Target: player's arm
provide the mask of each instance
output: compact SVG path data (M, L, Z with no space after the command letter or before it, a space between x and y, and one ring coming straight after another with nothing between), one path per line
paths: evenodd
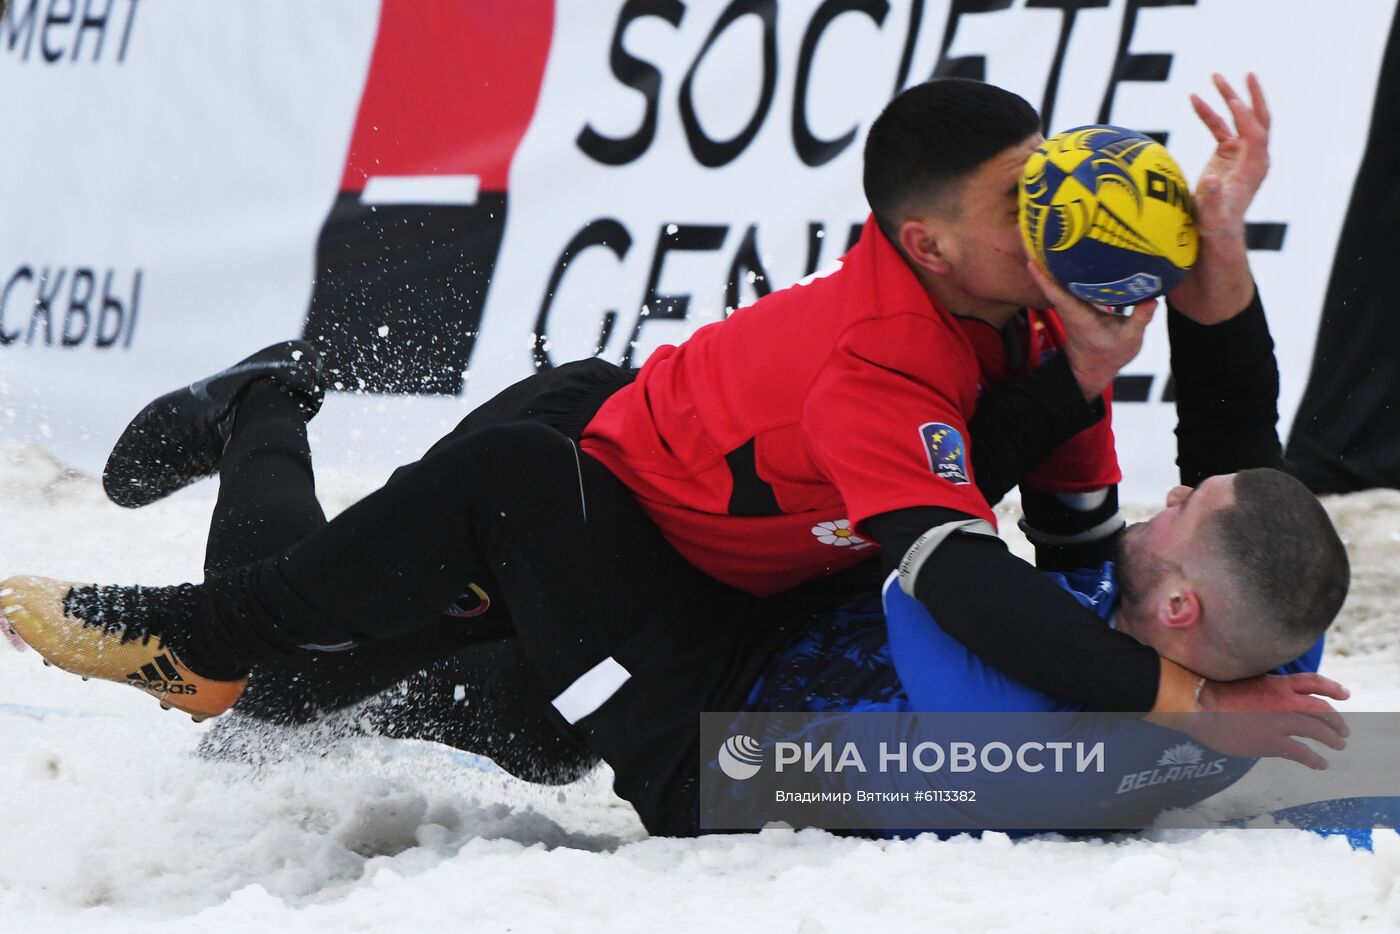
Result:
M972 440L971 458L976 484L989 505L994 505L1061 446L1082 431L1102 422L1108 410L1102 395L1086 401L1065 354L1057 354L1046 363L998 387L983 392L968 426Z
M1273 342L1260 298L1254 291L1246 305L1224 322L1208 326L1198 324L1174 307L1169 307L1168 322L1172 371L1176 381L1178 467L1182 484L1193 486L1211 476L1250 468L1282 466L1282 449L1277 433L1279 378Z
M1155 650L1104 626L1103 621L1039 571L1012 554L985 521L953 509L915 506L870 517L860 524L860 533L879 543L888 563L898 568L900 588L921 602L942 629L973 653L1014 680L1051 696L1081 703L1094 710L1146 712L1154 706L1161 666Z
M1177 382L1178 462L1183 483L1194 486L1206 477L1250 467L1281 467L1281 448L1276 434L1278 375L1273 345L1249 265L1245 232L1245 213L1268 172L1269 111L1257 78L1248 75L1249 104L1219 74L1213 79L1232 116L1235 130L1196 94L1191 97L1195 111L1217 142L1217 149L1203 171L1194 196L1201 255L1191 273L1168 296L1172 370Z
M1098 566L1116 558L1118 537L1127 525L1120 511L1117 483L1083 493L1060 493L1037 489L1029 485L1021 486L1022 517L1020 527L1035 549L1036 567L1042 570L1065 571Z
M1021 474L1022 528L1036 549L1036 566L1050 570L1067 570L1098 565L1114 556L1117 536L1125 525L1118 506L1117 483L1119 476L1111 429L1106 419L1066 440L1041 463ZM1144 331L1155 315L1158 304L1155 299L1138 304L1130 316L1108 314L1069 295L1032 260L1027 266L1053 305L1064 330L1063 359L1083 397L1107 409L1112 381L1122 366L1135 357L1141 346Z
M1249 266L1245 236L1245 213L1267 174L1270 114L1257 78L1251 74L1246 78L1251 99L1247 104L1219 74L1212 77L1232 116L1235 130L1199 96L1192 95L1193 108L1217 142L1217 148L1203 171L1194 196L1200 251L1195 268L1167 298L1174 315L1169 315L1169 333L1173 340L1173 367L1183 367L1178 376L1178 395L1180 399L1183 378L1188 380L1186 407L1178 406L1179 465L1184 478L1199 479L1222 468L1228 461L1204 449L1211 439L1223 439L1229 431L1228 422L1250 414L1267 417L1251 427L1250 437L1231 453L1236 457L1259 455L1274 433L1275 409L1264 401L1229 403L1230 418L1222 418L1207 396L1225 389L1240 393L1221 357L1203 350L1192 338L1211 339L1235 329L1258 336L1263 319ZM1195 711L1204 700L1229 690L1230 685L1209 685L1181 667L1165 663L1155 711ZM1271 340L1265 362L1257 354L1240 368L1240 376L1264 386L1273 363ZM1273 370L1271 395L1277 392L1277 370ZM1189 422L1184 433L1179 421L1184 417Z
M1059 352L1043 364L997 388L984 392L969 426L972 464L977 486L989 504L996 505L1013 486L1021 485L1022 529L1036 548L1036 566L1043 569L1064 570L1098 565L1114 556L1116 537L1125 524L1120 513L1117 482L1107 482L1080 493L1053 492L1024 481L1029 475L1073 446L1081 458L1085 449L1105 448L1101 455L1113 460L1112 436L1107 423L1107 393L1087 401L1065 354Z
M1281 449L1276 431L1279 375L1266 319L1249 267L1245 234L1245 213L1268 171L1269 112L1258 80L1251 74L1247 79L1251 101L1247 104L1219 74L1213 80L1231 112L1236 132L1198 96L1191 97L1194 109L1217 141L1217 148L1203 173L1194 196L1201 251L1194 271L1168 297L1172 369L1177 381L1178 463L1182 482L1192 486L1209 476L1254 467L1280 467ZM1334 683L1309 682L1303 675L1223 684L1198 679L1188 695L1192 674L1181 669L1165 672L1156 711L1247 710L1302 711L1313 716L1336 717L1325 703L1307 695L1314 692L1341 699L1346 692Z

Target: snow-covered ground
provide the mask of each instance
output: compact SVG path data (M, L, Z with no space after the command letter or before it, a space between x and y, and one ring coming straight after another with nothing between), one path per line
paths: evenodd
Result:
M1400 926L1400 835L1378 831L1373 853L1298 830L1159 831L1110 841L971 839L868 842L805 831L687 840L648 839L603 772L562 790L533 788L430 744L356 738L263 768L199 759L192 754L207 729L122 686L84 682L41 666L35 653L0 653L0 931L201 931L694 931L1002 930L1085 931L1390 930ZM83 580L161 583L197 578L214 488L210 483L136 513L108 505L93 479L66 472L34 446L0 445L0 574L33 573ZM1372 492L1328 501L1355 562L1353 592L1331 641L1323 670L1352 687L1351 711L1400 709L1400 493ZM343 508L374 484L363 477L326 476L320 486L328 512Z

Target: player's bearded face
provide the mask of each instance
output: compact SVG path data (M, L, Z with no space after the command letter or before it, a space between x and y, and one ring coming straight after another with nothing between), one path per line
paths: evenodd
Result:
M1117 576L1125 606L1130 607L1141 606L1161 581L1169 565L1153 553L1147 546L1148 529L1149 523L1141 522L1132 524L1125 529L1120 539L1117 558Z
M1165 571L1182 547L1190 544L1189 537L1194 528L1183 528L1182 517L1183 509L1194 491L1187 487L1179 486L1168 492L1164 509L1146 522L1134 523L1124 530L1119 543L1119 579L1125 602L1131 605L1143 602L1160 581Z

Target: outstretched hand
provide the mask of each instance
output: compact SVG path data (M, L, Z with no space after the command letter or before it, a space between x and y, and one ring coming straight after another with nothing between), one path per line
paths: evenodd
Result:
M1243 237L1245 213L1267 174L1269 166L1268 146L1271 116L1257 77L1251 72L1246 79L1251 102L1247 104L1221 74L1213 74L1213 82L1233 117L1234 129L1199 95L1192 94L1190 98L1193 108L1217 142L1217 148L1201 174L1195 196L1198 233L1204 241L1229 236Z
M1184 717L1180 728L1206 746L1229 755L1285 758L1317 770L1327 769L1327 760L1298 739L1308 738L1338 751L1344 748L1348 730L1342 716L1323 697L1344 701L1350 694L1340 683L1314 673L1267 675L1234 682L1206 682L1200 694L1197 711Z
M1235 316L1250 304L1255 289L1248 261L1245 233L1245 215L1268 172L1271 116L1257 77L1251 73L1246 79L1250 97L1248 104L1219 73L1212 78L1231 115L1234 128L1199 95L1190 95L1193 109L1216 141L1216 148L1201 175L1194 196L1197 231L1200 238L1200 253L1195 267L1169 295L1173 307L1198 324L1213 325Z
M1144 331L1154 316L1158 303L1155 298L1138 304L1130 316L1107 312L1071 295L1033 260L1028 262L1028 268L1064 324L1067 337L1065 352L1072 371L1086 399L1092 401L1103 393L1123 366L1135 358L1141 348Z

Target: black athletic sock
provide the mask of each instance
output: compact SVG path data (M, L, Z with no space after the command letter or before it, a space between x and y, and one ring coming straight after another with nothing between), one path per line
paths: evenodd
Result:
M218 625L217 614L209 613L201 588L191 584L161 587L95 585L71 589L64 599L64 614L111 634L120 633L121 642L159 638L183 664L198 674L217 680L236 680L247 674L251 661Z

